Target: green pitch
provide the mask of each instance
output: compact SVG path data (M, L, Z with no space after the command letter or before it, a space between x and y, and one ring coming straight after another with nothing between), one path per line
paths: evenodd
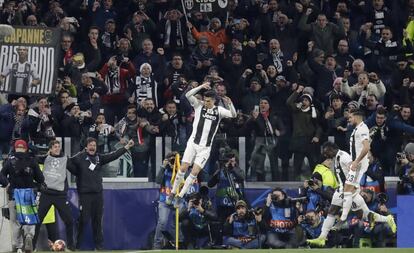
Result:
M222 253L226 252L228 253L232 252L247 253L265 253L269 252L276 253L315 253L319 252L324 253L414 253L414 248L407 249L387 248L363 248L359 249L287 249L271 249L273 250L268 249L258 250L180 250L177 252L196 253ZM129 251L103 251L100 253L108 253L113 252L126 253L163 252L167 252L172 253L178 251L170 250L151 250L147 251L139 250L134 251L133 249ZM96 251L78 251L81 253L96 253Z

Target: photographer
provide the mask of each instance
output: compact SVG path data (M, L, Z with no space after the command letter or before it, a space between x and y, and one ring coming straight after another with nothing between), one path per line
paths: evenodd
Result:
M384 173L380 162L378 158L378 156L379 152L375 148L371 146L371 149L368 154L369 164L369 166L367 170L362 177L360 183L361 189L369 189L376 193L385 192L385 182Z
M332 187L324 185L322 175L318 173L314 173L309 180L305 180L304 185L304 194L307 198L306 211L314 210L323 211L330 206L330 202L334 193L334 189Z
M414 168L411 168L406 174L401 177L400 176L401 180L402 181L398 182L397 189L398 194L407 194L414 195Z
M264 208L263 214L263 218L268 226L269 226L267 236L267 245L271 248L297 248L297 239L295 229L296 223L297 211L294 206L294 202L290 200L285 192L280 188L274 188L271 193L269 193L266 200L266 204Z
M305 239L313 239L318 238L321 233L323 221L326 219L320 214L322 213L317 212L314 210L308 210L305 215L300 215L297 220L298 223L303 230L304 235L303 239L300 244L301 245L305 243Z
M207 194L202 190L200 188L200 193L194 193L189 195L189 199L188 203L187 208L183 209L180 214L180 219L183 233L184 237L184 243L187 249L191 249L195 247L196 242L196 238L209 237L210 241L210 246L214 244L213 240L213 236L219 233L217 224L212 221L217 221L217 216L212 207L211 201L208 197L208 189ZM202 191L205 194L201 194Z
M368 233L374 245L372 246L382 248L386 246L387 238L391 238L394 234L389 224L385 222L376 222L375 219L370 219L371 224L368 223L359 223L358 227L359 231L354 231L354 241L357 241L356 245L359 245L359 237L362 236L364 231ZM384 193L379 193L377 194L371 190L365 188L360 194L363 198L368 206L370 210L384 216L387 216L391 214L386 206L388 200L388 196ZM368 224L370 225L368 229Z
M166 197L170 194L172 186L171 184L173 173L173 169L175 161L176 152L172 152L167 154L159 171L156 178L156 183L160 185L159 197L158 204L158 218L155 232L154 239L153 249L162 249L162 236L163 238L162 231L172 231L172 227L167 229L167 226L171 217L170 216L173 210L165 203Z
M254 249L261 248L261 246L265 240L265 235L260 233L260 231L265 231L265 224L262 218L262 209L252 211L248 210L246 202L242 200L238 200L236 204L236 212L230 215L227 221L224 225L224 234L231 235L224 240L224 244L233 247L243 249Z
M414 143L408 143L405 147L403 152L397 153L396 159L397 161L396 167L396 171L399 176L401 180L398 184L397 188L399 194L406 194L412 192L411 188L414 182L409 175L409 172L414 165Z
M234 212L235 204L243 195L242 188L244 182L244 178L241 170L237 163L235 154L230 150L226 148L220 148L219 153L219 167L214 173L208 183L208 187L211 188L217 185L216 196L216 203L219 221L223 224L229 216Z

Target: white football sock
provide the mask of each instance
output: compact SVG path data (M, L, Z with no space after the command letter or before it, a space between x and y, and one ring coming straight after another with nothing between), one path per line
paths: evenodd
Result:
M190 173L186 180L185 181L184 185L179 194L179 198L180 196L181 198L186 194L189 189L189 188L193 183L197 177L198 176L195 176Z
M322 231L319 237L319 238L323 238L326 239L330 230L334 225L335 221L335 217L333 215L329 214L328 214L326 219L324 220L321 231Z
M349 213L351 209L353 200L352 195L353 195L352 192L344 192L344 196L343 207L342 213L340 219L342 221L346 221Z
M176 175L174 180L173 185L172 192L171 190L172 195L175 195L177 193L179 186L182 182L185 174L185 172L183 172L180 170L179 170Z

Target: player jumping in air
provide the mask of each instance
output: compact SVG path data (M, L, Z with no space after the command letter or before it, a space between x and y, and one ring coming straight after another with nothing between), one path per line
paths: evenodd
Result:
M193 125L193 129L185 150L182 161L182 165L176 176L171 193L167 198L167 204L171 204L175 195L175 204L177 207L188 190L191 185L205 165L210 155L211 147L213 141L221 120L224 118L235 118L237 114L232 101L227 97L222 98L231 110L228 110L223 107L215 105L215 92L210 90L210 82L206 82L201 85L192 89L185 94L190 103L194 107L195 115ZM184 185L178 195L176 195L184 176L190 165L193 165L192 170L186 179ZM196 93L203 89L208 89L204 92L202 101L195 97Z

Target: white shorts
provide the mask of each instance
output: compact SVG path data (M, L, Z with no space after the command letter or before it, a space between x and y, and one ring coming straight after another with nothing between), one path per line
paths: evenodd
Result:
M189 141L187 144L183 157L182 162L185 162L190 164L190 165L194 163L202 168L204 168L205 165L210 155L211 147L207 147L201 146L192 142L193 141Z
M358 188L360 187L360 183L363 176L367 170L369 166L369 164L367 163L362 163L357 170L356 173L354 180L352 182L347 180L346 179L345 184L352 185Z
M336 190L334 193L334 194L331 201L331 205L333 205L341 207L343 206L344 198L343 192L341 191Z

